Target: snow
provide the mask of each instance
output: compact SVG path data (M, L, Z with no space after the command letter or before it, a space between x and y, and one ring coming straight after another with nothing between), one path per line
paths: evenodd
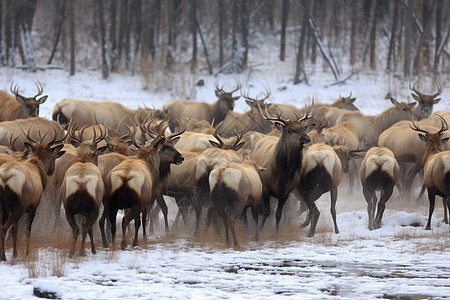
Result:
M7 243L7 262L0 262L0 299L32 299L34 287L55 293L63 299L232 299L253 298L336 299L362 298L366 299L403 297L440 299L450 296L450 226L442 222L443 211L441 201L437 201L430 231L424 229L428 214L428 200L414 203L401 199L397 193L388 202L383 218L383 227L369 232L365 200L359 187L349 193L345 181L341 184L337 204L339 234L334 234L329 207L329 195L325 195L316 202L321 213L314 238L306 238L307 230L299 228L298 203L289 199L285 209L279 234L274 229L273 215L269 220L259 242L254 242L242 227L238 237L242 247L236 250L224 247L224 234L217 238L212 229L201 238L193 239L191 227L183 228L174 224L176 209L172 200L168 199L169 217L173 230L170 235L165 236L160 216L155 233L150 235L148 243L134 249L119 250L103 249L99 239L96 240L97 255L92 255L89 250L86 257L68 259L69 245L53 248L34 240L31 257L24 256L23 240L19 240L19 258L13 260L11 245ZM108 80L101 80L101 71L80 71L71 77L66 71L56 70L32 73L6 68L0 69L0 88L8 90L12 80L19 84L24 95L36 93L34 82L40 80L49 99L41 107L40 115L50 119L53 104L66 97L104 101L118 101L131 108L145 105L160 108L165 101L175 98L191 98L210 102L214 101L214 83L217 79L227 87L233 88L236 79L240 80L253 97L262 94L265 86L271 87L271 102L293 104L300 107L312 101L331 103L340 95L352 95L357 98L355 103L365 114L377 114L392 105L384 98L388 91L400 102L410 98L409 83L378 72L357 73L343 85L329 86L334 80L332 75L313 71L309 73L309 84L292 85L292 64L278 62L274 66L270 60L260 68L237 76L205 76L178 74L167 77L135 76L112 74ZM442 100L434 110L448 110L449 90L444 79ZM435 92L430 79L420 86L424 92ZM247 109L244 101L237 101L236 111L242 112ZM204 87L193 87L199 78L206 80Z

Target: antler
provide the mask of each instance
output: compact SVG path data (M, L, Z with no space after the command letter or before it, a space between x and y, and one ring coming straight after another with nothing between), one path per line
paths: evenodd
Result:
M223 125L223 121L221 121L215 129L214 129L213 125L215 120L214 118L211 123L210 130L211 134L215 137L220 144L220 148L223 148L224 144L225 145L222 139L219 135L218 132L219 128Z
M261 107L258 102L257 105L257 107L262 117L266 120L276 122L280 122L284 124L285 125L287 125L287 121L288 122L290 121L288 119L284 119L280 116L282 115L280 114L276 117L278 118L270 117L268 111L267 112L267 107L266 105L265 110L266 116L262 111Z
M168 139L171 140L178 136L182 134L186 131L187 127L187 123L185 120L184 124L185 124L184 128L182 127L181 122L177 119L178 126L180 129L181 130L177 133L172 133L174 134L169 135Z
M418 96L422 98L424 95L425 94L423 94L416 89L416 86L417 82L413 84L415 85L412 87L411 86L411 81L409 84L410 91L411 90L417 94Z
M433 94L432 97L434 98L440 95L442 91L442 86L440 82L441 81L436 80L435 82L438 89L437 93Z
M232 94L238 90L240 90L242 87L242 85L239 80L236 80L237 86L235 87L237 88L231 91L230 90L230 94Z
M214 84L215 87L218 94L221 95L222 95L226 93L224 89L224 85L222 85L219 89L218 85L218 81L217 80ZM242 88L242 85L239 80L236 80L237 84L236 88L233 90L228 93L231 94Z
M249 95L249 91L247 91L247 94L241 92L241 96L250 101L256 102L258 101L263 102L270 97L271 93L271 91L270 87L268 87L264 86L266 95L265 97L261 99L255 98L251 98Z
M12 81L10 86L10 90L16 97L19 96L23 98L24 98L23 96L19 94L19 88L18 84L15 84L14 86L14 90L13 87L14 81Z
M37 84L35 81L35 84L38 90L38 91L37 95L33 98L39 97L38 96L42 95L43 91L43 87L41 83L42 82L37 81Z

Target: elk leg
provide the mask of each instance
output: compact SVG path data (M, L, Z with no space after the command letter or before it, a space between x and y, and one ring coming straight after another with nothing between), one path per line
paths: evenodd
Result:
M447 202L449 198L450 197L443 197L442 200L443 201L444 215L443 221L445 224L449 224L448 220L447 207Z
M259 235L258 218L258 210L257 205L252 205L251 210L252 215L255 225L255 241L259 241Z
M148 203L146 207L142 212L143 238L144 242L147 242L147 232L146 232L147 216L149 211L153 206L154 203L156 199L153 196ZM137 243L137 236L133 242L133 246L135 246L134 244ZM153 232L153 228L152 227L151 232ZM135 221L135 225L136 227L136 223ZM134 234L137 235L137 233Z
M67 210L66 211L66 218L68 222L71 227L73 232L73 236L72 247L69 253L69 257L72 258L74 255L75 248L79 233L79 229L77 224L72 213Z
M277 232L279 229L279 224L281 219L282 211L283 208L286 202L288 197L286 196L287 197L282 197L279 199L277 208L276 213L276 226Z
M435 201L435 193L432 189L428 189L428 196L430 205L429 210L429 215L425 230L430 230L431 228L431 221L432 215L434 211Z
M141 212L141 209L139 205L137 205L130 208L124 217L123 216L122 225L122 237L121 248L123 251L126 247L127 242L126 241L126 228L132 219L135 219L135 223L136 231L135 235L137 235L138 229L139 229L138 224L140 227L140 219L136 221L136 217L139 217L139 213Z
M35 217L37 207L33 207L28 213L26 232L26 256L28 256L30 251L30 241L31 227Z
M448 212L449 215L450 213L450 197L447 197L446 200L446 205ZM447 224L449 224L448 219L447 217ZM445 210L445 207L444 208Z
M308 236L309 237L313 237L315 233L315 230L320 213L316 206L314 201L311 200L311 194L308 190L306 193L302 193L302 198L305 202L308 207L309 211L308 218L309 219L311 224L310 229Z
M92 231L92 227L98 215L98 211L92 211L86 219L84 226L83 224L82 234L82 238L80 252L80 256L85 256L85 242L88 232ZM91 244L91 251L94 255L95 253L95 249L93 239L91 235L91 233L89 233Z
M92 254L96 254L95 244L94 243L93 230L92 225L91 225L88 230L89 238L90 238L91 248L91 252Z
M166 233L170 233L168 221L168 208L166 203L164 199L162 194L159 194L156 199L158 204L160 207L163 213L165 225L165 231Z
M338 234L339 232L336 219L336 207L335 209L336 204L338 191L337 186L333 186L330 190L331 205L330 210L332 217L334 225L335 233Z
M112 245L116 244L115 243L116 231L116 217L118 209L114 207L114 208L109 207L108 212L111 229L111 235Z
M270 196L268 193L264 193L262 197L262 201L260 205L261 211L262 209L263 218L261 223L259 227L260 227L259 230L262 230L268 217L270 216Z
M233 219L234 220L229 220L229 225L232 236L233 237L234 247L237 248L239 247L239 245L236 238L235 227L235 220Z
M134 237L132 245L133 247L137 247L139 245L138 242L138 232L141 225L141 220L139 215L137 215L134 219L135 228ZM145 244L147 241L145 238L144 240Z
M107 216L108 212L107 208L104 205L104 209L101 217L99 221L99 224L100 230L103 246L105 248L109 247L108 246L108 243L106 238L105 229L105 220Z
M18 224L16 223L14 223L11 228L13 243L13 257L16 258L18 257L17 246L17 238Z
M369 188L365 186L363 186L363 194L367 203L368 223L368 229L373 231L374 213L375 206L374 203L374 199L376 204L376 196L374 190Z
M9 228L12 224L17 224L18 221L23 213L20 207L15 207L13 211L11 212L7 218L6 219L4 214L3 216L3 220L7 219L6 220L4 224L2 226L0 234L1 236L1 240L2 244L1 245L2 256L1 260L6 261L5 250L5 245L6 233ZM12 251L17 253L17 249L12 249L14 250Z
M229 234L228 221L226 217L223 217L223 222L225 230L226 236L226 245L228 246L230 245Z
M385 204L390 198L393 192L393 186L386 186L384 190L382 191L379 202L378 203L377 214L375 219L374 226L375 229L379 229L381 227L382 219L383 214L385 209Z

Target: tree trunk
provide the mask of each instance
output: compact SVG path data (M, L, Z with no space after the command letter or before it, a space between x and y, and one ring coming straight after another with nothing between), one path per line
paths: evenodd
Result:
M113 72L117 72L118 70L119 55L118 46L117 22L117 6L118 0L110 0L110 32L111 54L111 71Z
M429 54L428 39L429 31L431 20L431 16L435 2L433 2L430 8L429 4L426 0L422 3L423 21L423 31L420 37L415 58L414 57L414 62L413 71L415 75L419 74L424 71L423 68L425 62L428 63L429 61Z
M403 68L404 76L405 78L409 78L411 75L411 57L412 39L413 15L415 8L416 4L416 0L410 0L408 4L407 11L405 17L405 27L404 50L404 70Z
M103 0L97 0L99 13L99 23L101 39L102 53L102 77L103 79L107 79L109 77L110 67L108 48L108 44L107 42L104 17Z
M223 0L218 0L218 6L219 10L218 14L219 18L219 29L218 27L219 35L219 65L223 67L224 61L223 43L224 37L224 28L223 30L224 22L224 15L226 12L227 11L223 9Z
M69 16L70 36L70 75L74 75L75 73L75 31L74 18L75 20L74 13L74 1L76 0L69 0Z
M0 0L0 67L5 65L5 49L6 51L5 46L3 34L3 0Z
M443 0L437 0L436 12L435 31L436 36L435 43L434 67L434 69L435 75L439 70L439 57L438 53L442 40L442 18Z
M6 44L6 57L7 65L11 67L14 66L15 62L14 52L15 46L15 37L14 18L15 12L14 14L12 2L14 0L6 0L6 18L5 22Z
M195 73L197 62L197 0L190 0L191 7L190 16L192 40L192 56L191 69L191 73Z
M357 36L356 38L357 20L358 22L357 15L357 6L358 0L352 0L352 12L351 23L350 44L350 63L353 67L354 66L356 62L356 42Z
M282 7L281 31L280 48L280 60L283 61L285 60L286 37L286 29L288 20L289 10L289 0L283 0Z
M174 34L175 28L174 29L175 8L175 0L168 0L168 40L167 47L166 62L166 66L169 70L171 68L174 62L173 52L174 48Z
M307 78L300 78L301 74L305 74L304 67L304 56L305 42L307 33L308 25L309 14L310 0L303 0L303 13L301 33L300 37L296 62L296 70L294 78L294 84L297 84L301 82Z
M376 40L377 24L379 16L380 6L380 0L375 0L375 4L373 10L373 16L371 28L370 39L370 66L371 70L376 70Z
M249 9L249 0L233 0L233 20L233 43L232 52L231 71L241 73L247 66L248 49L249 45L248 43Z
M57 49L61 35L64 23L67 18L69 14L67 8L67 0L59 1L58 0L54 2L61 3L62 1L62 6L58 12L58 16L60 19L57 26L57 29L55 41L53 46L52 51L47 63L49 65L51 64L55 54L56 54Z
M394 54L396 38L398 13L400 0L395 0L394 13L392 21L392 25L391 34L388 51L386 69L387 73L388 73L392 72L395 68L391 64L395 63Z
M127 21L128 15L128 0L122 0L121 3L120 16L119 31L118 52L118 58L119 64L122 59L122 53L124 48L126 32L127 32L127 28L128 20Z
M141 47L142 35L142 4L141 0L132 0L134 1L133 5L134 9L135 31L135 45L133 58L132 69L132 75L134 75L136 68L138 53Z

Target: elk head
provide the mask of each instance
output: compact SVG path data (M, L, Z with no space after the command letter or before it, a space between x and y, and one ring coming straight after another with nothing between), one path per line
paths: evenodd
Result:
M220 110L224 111L233 110L235 105L234 101L239 100L240 96L233 97L232 94L237 91L241 88L241 85L239 81L237 81L237 85L235 89L229 92L227 92L222 88L224 88L223 84L219 89L217 82L215 84L215 94L218 98L218 99Z
M416 82L413 87L409 86L409 88L415 93L411 93L414 99L418 102L418 106L415 110L420 114L422 118L428 118L432 112L433 108L433 105L437 104L441 99L439 98L435 99L441 94L442 90L442 87L439 81L436 81L437 89L438 89L436 93L431 95L424 94L418 91L416 87Z
M343 97L340 95L339 94L339 98L336 102L336 107L352 111L359 111L359 110L354 104L356 98L352 98L352 92L349 93L351 94L347 97Z
M390 100L391 102L395 107L397 111L398 120L402 120L415 119L420 120L423 118L420 114L416 113L413 109L416 104L415 102L411 103L398 102L397 100L391 97Z
M81 130L77 132L76 128L71 121L67 132L71 139L71 143L75 148L79 149L78 155L80 160L92 162L96 165L98 164L98 155L102 154L107 150L108 146L98 147L98 143L106 138L108 131L106 129L103 133L102 126L97 124L93 126L97 126L101 134L97 137L97 131L94 127L94 135L92 140L86 141L83 140L83 135L85 131L88 126L84 126Z
M35 84L39 92L33 97L26 97L19 94L19 88L17 83L13 88L13 81L10 87L10 90L14 95L18 103L22 105L23 107L22 117L25 118L31 117L35 117L39 116L39 105L43 104L47 100L48 96L47 95L40 97L38 100L37 97L42 95L43 91L42 84L39 82Z
M265 87L265 92L266 94L263 99L253 98L250 97L248 92L245 94L241 92L241 96L244 98L247 105L250 106L251 110L253 111L257 110L257 108L258 106L263 107L265 108L268 104L264 102L270 97L271 93L271 92L270 88Z
M430 133L429 131L422 129L418 126L418 124L413 121L412 122L413 126L409 125L412 130L419 132L418 137L423 141L428 144L432 144L433 145L440 151L442 151L442 145L446 143L449 139L449 137L446 137L442 138L443 133L448 130L448 125L446 121L442 116L438 115L436 115L440 118L441 122L441 128L438 132L434 133Z
M266 108L265 115L262 111L260 106L258 106L258 109L264 119L273 122L276 128L282 132L282 136L281 138L285 140L285 142L296 147L302 147L307 144L311 142L311 138L307 134L317 125L313 122L310 121L314 118L314 113L307 110L306 111L305 115L297 120L291 121L287 119L283 119L280 114L276 117L270 117L268 112Z
M43 144L43 140L48 133L48 130L42 137L39 130L39 141L33 139L30 135L31 125L27 132L27 134L19 124L19 126L22 132L29 142L24 142L25 147L27 151L38 158L38 159L47 164L47 169L46 171L47 175L52 175L54 171L55 167L55 160L63 155L66 151L61 151L64 145L61 143L65 140L66 136L65 134L61 139L57 139L57 131L53 126L54 133L54 137L48 144Z

